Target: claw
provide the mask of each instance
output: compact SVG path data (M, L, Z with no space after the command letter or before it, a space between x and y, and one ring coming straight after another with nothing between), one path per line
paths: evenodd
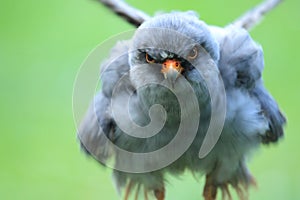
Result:
M252 186L257 189L258 187L257 183L254 177L252 176L250 176L250 181L249 181L251 186Z
M221 186L222 194L222 200L225 200L228 196L228 200L232 200L232 198L228 187L228 183L225 184Z
M128 200L131 190L133 184L132 181L130 181L126 188L125 193L124 200Z
M148 200L148 191L145 187L144 190L144 200Z
M245 191L238 185L234 187L240 200L247 200L248 198L247 192L245 195Z

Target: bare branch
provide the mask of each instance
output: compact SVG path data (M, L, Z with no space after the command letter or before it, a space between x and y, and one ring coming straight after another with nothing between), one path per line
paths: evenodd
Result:
M150 18L151 17L140 10L137 9L132 7L123 1L121 0L97 0L103 4L115 13L120 16L126 20L131 24L137 27L141 25L144 21ZM260 22L264 15L269 12L279 4L283 0L266 0L260 4L247 12L239 18L233 22L233 24L239 27L246 28L244 29L249 30L251 29Z
M232 23L235 25L244 28L247 30L250 30L260 22L265 14L269 12L273 9L280 3L283 1L281 0L266 0L254 8L250 10L243 15Z
M123 1L119 0L99 0L100 2L110 9L115 13L120 16L126 20L131 24L137 27L141 25L144 21L150 18L148 15L141 11L130 6Z

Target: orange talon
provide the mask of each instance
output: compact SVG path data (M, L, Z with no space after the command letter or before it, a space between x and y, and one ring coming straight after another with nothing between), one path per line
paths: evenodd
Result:
M240 200L247 200L248 198L247 194L245 194L245 191L238 185L234 187L238 196Z
M258 187L257 183L254 177L252 175L250 178L250 185L254 187L256 190Z
M128 200L131 190L132 186L132 181L130 181L126 188L124 199L124 200Z
M144 200L148 200L148 191L145 187L144 190Z
M229 200L233 200L232 199L228 186L228 183L225 184L221 186L222 194L222 200L225 200L227 196Z

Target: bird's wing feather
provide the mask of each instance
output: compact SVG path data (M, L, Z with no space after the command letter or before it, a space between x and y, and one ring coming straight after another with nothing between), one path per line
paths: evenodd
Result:
M260 45L253 41L249 34L246 30L231 25L223 29L216 27L210 27L212 32L219 42L220 52L220 59L218 64L226 89L236 88L240 88L248 92L250 96L257 99L260 105L262 113L268 121L269 125L269 129L263 137L262 142L266 143L275 142L283 135L283 126L286 121L279 108L276 102L273 98L263 86L262 75L264 64L263 51Z
M114 124L109 112L109 99L102 92L96 96L90 106L86 114L86 115L82 121L78 130L78 137L81 143L81 147L87 154L91 155L100 161L104 161L110 157L111 151L109 147L108 139L112 139L113 136Z
M241 87L249 89L255 86L256 81L260 79L264 64L263 53L261 46L254 42L246 30L234 27L235 26L229 26L222 29L221 28L213 27L212 32L215 36L219 43L220 53L220 57L218 65L221 74L226 87Z
M128 57L128 49L129 41L123 41L117 43L111 51L109 58L102 64L101 68L101 72L102 90L96 95L91 103L89 108L83 120L82 121L78 130L78 137L80 141L82 149L87 153L93 156L99 161L104 161L110 157L112 153L110 142L115 140L115 132L116 126L110 108L112 92L115 85L122 76L129 70Z
M264 114L268 120L269 124L269 129L263 137L262 143L266 143L275 142L281 137L284 135L283 126L286 122L286 120L284 116L281 112L275 100L274 99L263 86L262 82L258 82L256 86L252 91L252 94L257 98L261 105L262 110Z

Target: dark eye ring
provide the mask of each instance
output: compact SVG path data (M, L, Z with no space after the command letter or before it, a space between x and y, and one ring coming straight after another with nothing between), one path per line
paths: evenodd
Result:
M155 63L155 60L147 53L146 52L145 57L147 62L150 63Z
M188 56L188 59L192 60L196 58L198 55L198 51L197 47L194 47L191 51Z

